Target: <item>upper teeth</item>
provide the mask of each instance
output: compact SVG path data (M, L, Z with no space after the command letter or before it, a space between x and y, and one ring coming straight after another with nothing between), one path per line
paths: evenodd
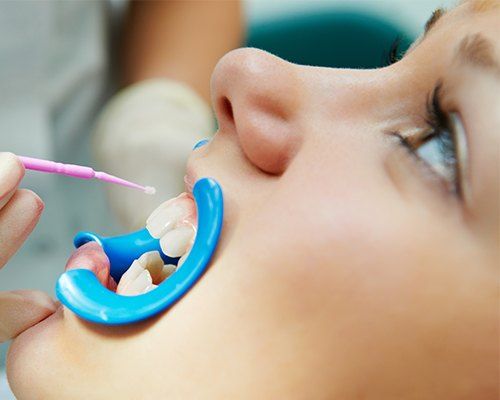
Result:
M168 232L175 229L181 222L191 222L194 226L195 222L196 214L194 203L191 197L187 193L183 193L175 198L167 201L163 203L155 209L147 219L146 226L152 237L159 239Z
M160 205L150 216L147 220L146 227L151 235L160 240L160 247L165 254L171 257L180 257L188 252L193 242L196 231L196 211L194 202L191 196L186 193L183 193L176 198L167 201Z
M155 209L147 220L146 226L151 236L160 240L160 247L165 254L174 258L180 257L178 268L183 263L189 252L193 243L196 232L196 210L194 202L190 195L184 193L176 198L165 202ZM117 293L125 295L135 295L144 293L154 288L176 270L176 266L171 264L165 265L159 253L156 251L143 254L139 259L134 261L130 267L122 276L117 288Z
M163 252L167 255L175 258L180 257L186 253L189 247L191 247L195 232L194 226L190 225L183 225L185 226L180 226L166 233L160 240L160 246Z

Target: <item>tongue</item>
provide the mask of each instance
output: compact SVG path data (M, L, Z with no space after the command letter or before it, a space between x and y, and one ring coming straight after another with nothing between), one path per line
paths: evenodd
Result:
M66 265L65 270L80 269L86 269L93 272L102 285L115 292L117 286L110 274L110 265L109 260L100 245L95 242L89 242L77 249L71 256Z

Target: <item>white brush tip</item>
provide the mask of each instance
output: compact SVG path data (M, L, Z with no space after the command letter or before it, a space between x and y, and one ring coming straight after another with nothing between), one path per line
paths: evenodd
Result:
M156 193L156 189L155 188L150 186L146 186L144 190L145 193L150 195L154 195Z

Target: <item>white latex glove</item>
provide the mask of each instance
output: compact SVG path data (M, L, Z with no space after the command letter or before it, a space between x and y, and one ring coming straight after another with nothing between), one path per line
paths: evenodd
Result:
M214 122L211 109L197 94L185 85L178 82L165 79L152 79L132 85L115 95L104 109L98 120L94 134L93 147L95 157L102 170L125 179L144 185L153 186L157 189L156 195L150 196L134 190L111 185L106 188L111 206L121 223L128 229L136 229L144 226L147 216L162 202L177 195L184 190L184 178L187 159L195 143L212 135L214 130Z
M36 194L28 190L18 189L18 185L24 174L24 168L19 160L13 153L0 153L0 270L24 242L37 223L43 209L43 203ZM0 343L13 338L56 311L56 304L45 292L28 290L17 290L6 292L0 292Z

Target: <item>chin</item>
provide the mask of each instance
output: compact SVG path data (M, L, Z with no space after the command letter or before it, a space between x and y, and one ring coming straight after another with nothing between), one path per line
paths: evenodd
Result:
M54 365L54 346L59 338L57 327L62 323L62 308L58 311L39 323L24 332L14 339L9 349L7 356L7 375L10 387L18 400L31 399L49 399L54 398L52 390L58 391L56 380L58 375L57 369L65 366L60 363Z

